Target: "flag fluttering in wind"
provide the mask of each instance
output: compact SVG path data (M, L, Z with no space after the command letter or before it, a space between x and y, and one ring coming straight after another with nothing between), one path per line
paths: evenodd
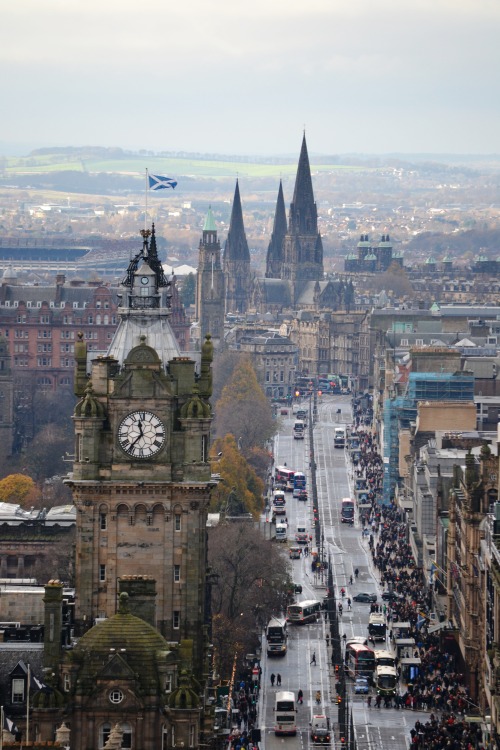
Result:
M3 718L3 729L7 731L11 734L15 736L19 733L19 729L18 728L11 719L9 719L4 713Z
M156 175L148 174L148 185L149 189L154 190L168 189L169 188L174 189L177 185L177 181L169 177Z

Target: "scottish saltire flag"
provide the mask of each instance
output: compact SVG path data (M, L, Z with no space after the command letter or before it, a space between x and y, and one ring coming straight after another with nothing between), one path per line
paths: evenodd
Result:
M417 619L416 626L419 631L426 622L427 618L421 613L419 613Z
M31 671L30 674L30 689L34 691L38 691L39 690L45 692L51 692L51 688L42 681L37 678Z
M151 190L158 190L172 188L173 190L177 186L177 182L171 178L163 176L148 174L148 185Z
M10 719L4 714L3 726L3 730L4 729L13 735L19 734L19 730L12 720Z

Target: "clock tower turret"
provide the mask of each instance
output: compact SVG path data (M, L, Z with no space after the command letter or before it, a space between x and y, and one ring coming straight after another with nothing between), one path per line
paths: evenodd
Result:
M208 336L201 353L201 373L197 373L194 360L181 356L169 322L169 282L158 259L154 232L143 232L143 247L131 261L122 286L119 324L106 356L93 360L90 378L84 378L86 355L83 339L76 348L76 392L81 398L74 411L75 461L70 482L77 508L76 615L82 629L93 624L96 618L110 617L117 612L119 579L129 576L155 576L157 589L155 624L168 641L193 641L193 670L201 677L203 658L202 629L205 611L206 539L206 518L212 481L208 457L211 417L210 397L213 347Z

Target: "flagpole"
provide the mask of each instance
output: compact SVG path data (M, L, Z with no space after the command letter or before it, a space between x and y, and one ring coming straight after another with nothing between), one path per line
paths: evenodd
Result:
M27 691L27 698L26 707L27 711L26 716L26 746L28 746L29 740L29 711L30 691L31 673L30 669L30 665L28 662L28 668Z
M144 228L146 231L147 227L147 223L148 201L148 168L146 168L146 175L145 196L145 213Z

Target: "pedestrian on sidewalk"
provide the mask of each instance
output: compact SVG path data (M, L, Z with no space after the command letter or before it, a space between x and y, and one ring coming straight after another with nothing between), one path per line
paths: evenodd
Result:
M310 663L312 665L316 665L316 655L314 651L313 652L312 657Z
M273 688L275 681L275 674L273 673L271 673L270 677L271 685Z

